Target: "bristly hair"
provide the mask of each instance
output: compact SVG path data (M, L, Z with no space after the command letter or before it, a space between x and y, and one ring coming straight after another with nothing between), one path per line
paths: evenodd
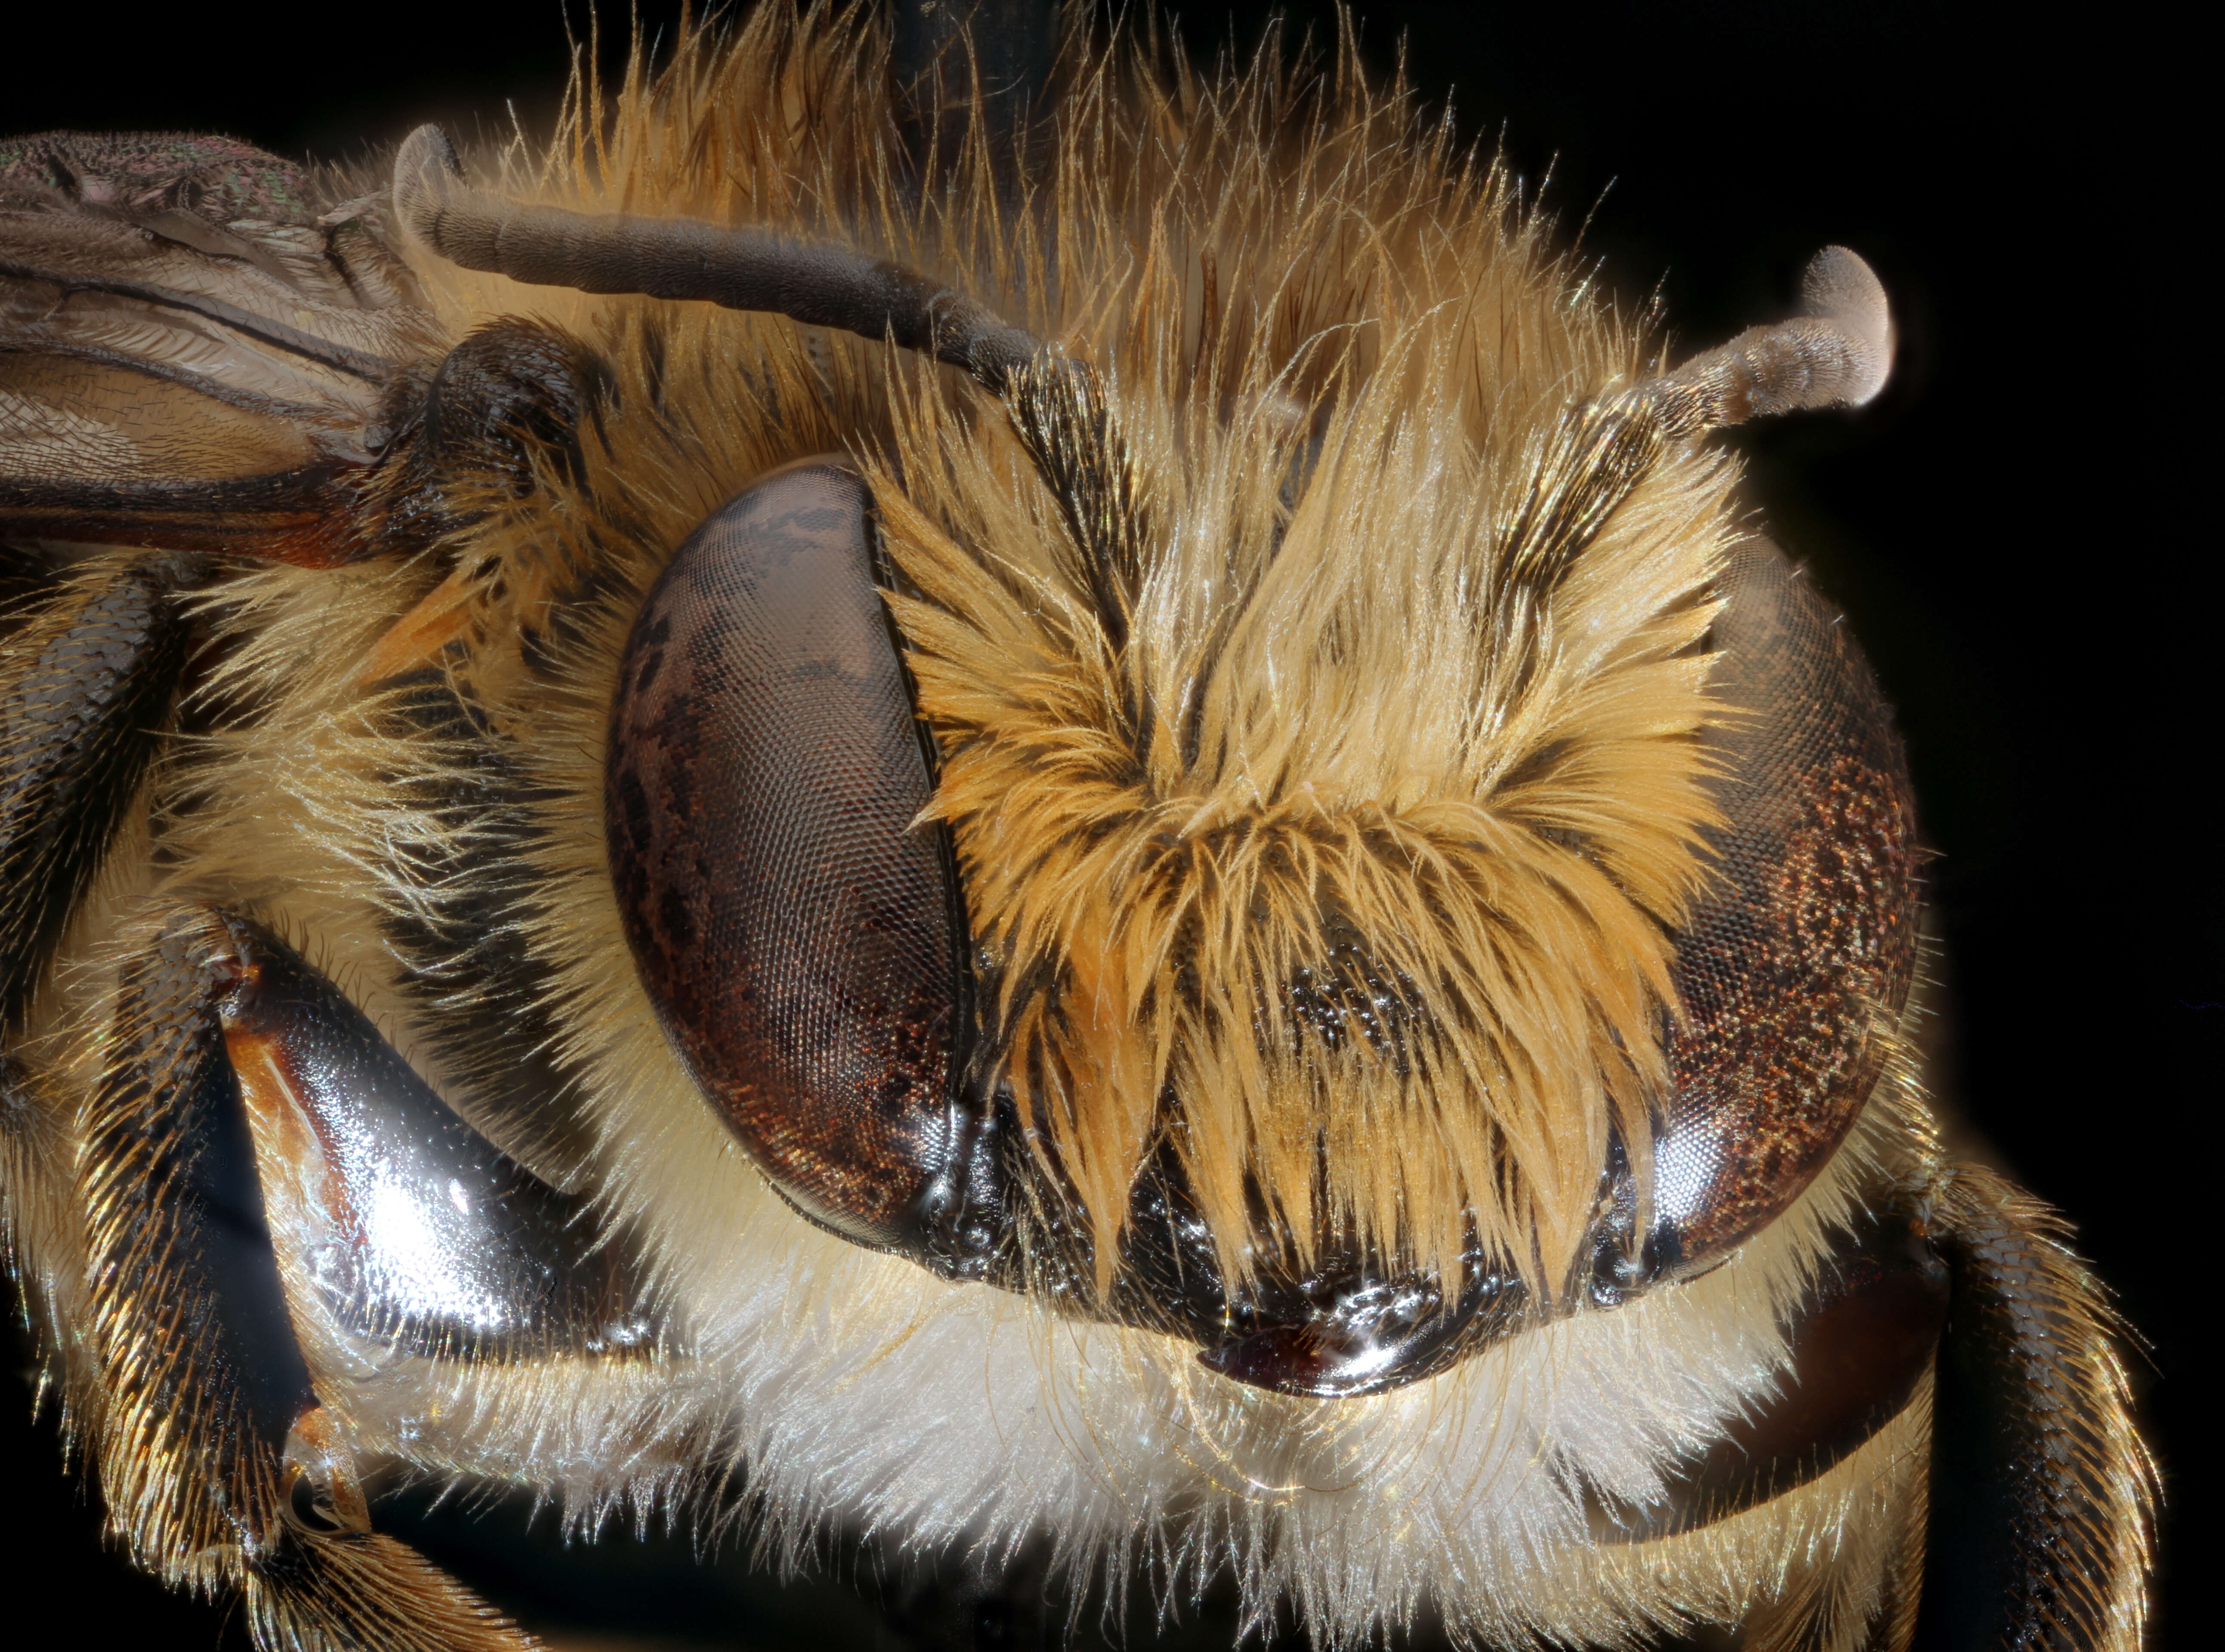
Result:
M1647 1108L1664 1093L1672 932L1702 879L1705 593L1724 548L1727 466L1653 436L1601 441L1575 408L1635 372L1639 340L1578 282L1503 168L1455 154L1446 130L1423 128L1404 92L1290 70L1270 45L1247 69L1200 79L1147 40L1091 54L1068 92L1045 180L1005 231L1030 325L1095 369L1016 386L1008 421L927 392L897 396L895 442L872 471L886 540L908 591L891 598L944 768L931 813L952 827L989 977L983 1000L1003 1079L1086 1206L1107 1271L1137 1167L1165 1143L1182 1164L1233 1278L1268 1247L1357 1241L1442 1268L1476 1242L1556 1294L1591 1214L1611 1125L1644 1150ZM991 215L986 170L960 170L969 224Z
M1069 1578L1146 1583L1171 1610L1233 1573L1249 1627L1297 1618L1319 1645L1364 1644L1433 1610L1458 1639L1622 1644L1754 1611L1861 1625L1891 1579L1883 1549L1922 1524L1925 1392L1866 1447L1765 1507L1644 1544L1591 1541L1583 1496L1645 1503L1673 1465L1780 1383L1792 1312L1850 1212L1904 1173L1912 1124L1874 1104L1798 1203L1708 1277L1492 1343L1442 1377L1369 1398L1324 1402L1224 1382L1185 1340L954 1282L806 1225L763 1181L681 1065L627 957L599 806L613 693L640 595L698 523L777 466L849 445L872 475L911 663L945 761L935 809L954 825L1005 1069L1102 1233L1119 1225L1137 1159L1170 1142L1239 1278L1266 1213L1303 1249L1345 1225L1439 1265L1474 1234L1557 1293L1590 1213L1611 1125L1642 1155L1671 1002L1668 934L1704 878L1703 646L1732 468L1600 402L1643 370L1638 337L1587 291L1499 168L1463 160L1397 92L1260 60L1197 77L1150 36L1074 44L1036 195L1002 192L972 126L922 204L889 104L886 35L871 17L766 0L729 40L695 28L605 105L589 85L553 155L510 157L510 193L548 205L775 228L898 260L1062 345L1007 396L887 345L758 313L521 284L428 256L416 272L453 336L514 315L591 372L576 427L523 452L534 474L453 474L440 517L467 525L414 560L237 573L197 600L216 636L212 731L181 780L209 796L136 827L66 984L73 1046L46 1168L0 1154L0 1170L57 1191L14 1199L47 1294L90 1291L74 1149L116 1041L118 965L143 950L117 915L208 900L270 913L334 954L326 970L479 1130L551 1180L576 1174L614 1238L635 1239L688 1345L651 1360L480 1364L358 1383L352 1350L314 1340L365 1454L549 1491L577 1528L741 1494L765 1554L795 1563L836 1522L992 1560L1044 1533ZM578 1111L441 1049L427 986L579 1085ZM304 1597L428 1614L433 1593L366 1550ZM113 1387L82 1378L79 1415L98 1436ZM168 1368L130 1357L111 1365L140 1389ZM187 1561L234 1553L175 1527ZM434 688L467 715L421 715Z
M1442 1269L1478 1244L1556 1297L1592 1215L1613 1128L1644 1164L1674 1004L1670 934L1703 880L1705 638L1734 467L1649 421L1604 418L1602 397L1644 376L1643 338L1583 281L1510 174L1423 123L1404 86L1366 85L1347 39L1331 73L1284 61L1274 36L1248 64L1199 74L1156 25L1067 43L1057 121L1028 147L1041 166L1016 195L975 123L934 133L923 182L889 117L878 25L847 9L765 5L726 47L694 29L660 74L634 67L608 109L590 79L541 173L510 156L513 193L819 235L923 272L1057 345L995 396L959 373L840 334L805 334L806 365L787 323L717 313L694 320L759 365L726 392L773 398L751 440L720 419L693 419L687 465L629 460L631 532L667 548L723 497L820 427L845 433L868 475L899 590L890 596L943 769L930 813L952 828L980 958L986 1040L1037 1143L1082 1201L1106 1283L1137 1167L1165 1145L1181 1161L1233 1280L1272 1248L1358 1244ZM619 365L630 429L662 402L676 357ZM574 312L580 298L510 288L479 301Z

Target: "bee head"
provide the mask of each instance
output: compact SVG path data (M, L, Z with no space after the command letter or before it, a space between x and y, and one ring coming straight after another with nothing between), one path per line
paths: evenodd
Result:
M828 478L829 561L811 613L772 606L749 560L776 542L774 495L738 496L676 553L659 590L748 585L757 617L677 616L770 660L839 606L865 663L884 598L897 650L859 704L910 706L934 737L927 773L875 792L867 882L904 859L913 919L859 918L845 985L802 997L789 1028L749 974L820 918L752 871L740 925L715 947L644 918L632 939L662 1018L776 1185L824 1225L974 1277L1025 1205L1046 1241L986 1275L1226 1348L1238 1376L1312 1393L1359 1392L1442 1368L1441 1351L1368 1364L1384 1346L1440 1342L1488 1304L1552 1307L1582 1290L1625 1169L1645 1228L1652 1145L1672 1109L1679 933L1709 891L1719 807L1708 640L1728 548L1731 468L1689 438L1756 414L1867 398L1890 355L1882 294L1860 260L1830 249L1810 268L1810 314L1645 378L1632 339L1601 307L1571 302L1559 332L1512 338L1493 318L1534 308L1539 229L1487 189L1430 180L1432 235L1396 250L1401 278L1293 293L1277 283L1323 226L1291 218L1222 269L1161 257L1112 299L1100 358L1047 345L910 269L771 231L524 207L464 188L439 135L418 135L396 162L399 216L436 252L523 280L769 310L894 344L968 372L991 404L895 374L887 447L855 458L870 508ZM730 863L700 813L661 813L632 756L662 750L690 790L724 750L706 701L656 669L664 643L637 626L613 725L612 784L646 801L612 827L612 864L639 914L701 901L669 868ZM778 734L734 771L738 799L787 785L830 851L859 826ZM948 832L958 942L923 934L900 982L878 961L896 930L943 909L922 826ZM1343 1317L1395 1326L1343 1374L1310 1375L1290 1337L1329 1337ZM762 1079L801 1037L844 1079ZM979 1140L1006 1098L1018 1145L987 1170ZM682 750L665 734L677 710L711 730ZM748 1023L730 1060L707 1031L725 1018ZM970 1010L935 1010L954 967ZM884 781L912 760L877 734ZM849 665L783 664L783 682Z

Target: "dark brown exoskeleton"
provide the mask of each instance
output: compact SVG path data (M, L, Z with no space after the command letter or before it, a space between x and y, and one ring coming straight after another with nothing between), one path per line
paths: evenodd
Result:
M1322 1640L1376 1633L1413 1610L1353 1598L1340 1546L1408 1541L1376 1512L1260 1538L1245 1523L1341 1433L1545 1402L1519 1382L1600 1355L1602 1370L1651 1370L1629 1326L1664 1327L1751 1366L1616 1451L1535 1437L1544 1512L1462 1503L1405 1586L1470 1638L1626 1642L1721 1623L1742 1645L2129 1647L2138 1643L2148 1475L2096 1291L2051 1217L1932 1138L1902 1035L1923 921L1916 805L1888 709L1834 611L1770 541L1734 535L1689 599L1670 593L1704 712L1642 737L1676 747L1695 782L1672 892L1651 906L1615 862L1611 820L1520 813L1594 759L1582 737L1540 738L1489 781L1528 837L1544 942L1513 897L1437 874L1385 793L1342 824L1296 783L1230 823L1005 820L970 788L996 732L953 662L961 513L925 472L896 376L967 409L967 439L1011 446L1013 497L1039 503L1042 560L963 547L992 596L1055 617L1152 808L1237 741L1206 662L1161 704L1151 652L1185 525L1176 476L1187 417L1255 426L1278 465L1258 566L1227 565L1246 601L1307 529L1372 360L1312 377L1292 345L1281 400L1201 390L1160 419L1164 385L1007 320L978 271L938 275L790 221L708 222L526 204L467 182L454 149L422 128L396 156L390 189L336 202L287 162L215 138L54 133L0 142L0 526L34 587L0 644L0 1142L17 1281L135 1560L185 1587L241 1590L265 1646L518 1647L503 1618L375 1524L364 1476L377 1463L514 1478L596 1516L719 1480L741 1465L775 1517L896 1529L906 1543L1069 1534L1081 1565L1155 1545L1198 1576L1227 1563ZM1493 639L1490 678L1518 712L1628 514L1709 430L1873 396L1890 370L1886 299L1867 266L1828 248L1808 268L1803 316L1632 382L1601 383L1540 419L1462 610ZM846 1456L840 1399L799 1402L808 1286L848 1279L887 1307L885 1345L825 1366L830 1395L882 1380L950 1326L1015 1313L1045 1345L1081 1349L1105 1417L1156 1441L1125 1532L1062 1457L1051 1351L1042 1395L986 1389L985 1438L1040 1429L1041 1459L1014 1456L1032 1503L953 1481L893 1491L911 1452ZM971 189L983 215L1046 211L1042 178L1080 152L1081 106L1051 13L900 7L873 120L915 203ZM827 440L744 475L660 538L650 523L679 485L603 479L645 422L687 436L665 323L489 318L439 289L477 272L676 313L714 305L788 340L736 357L735 391L826 385ZM1494 1174L1426 1210L1417 1171L1380 1215L1353 1160L1436 1150L1414 1117L1353 1133L1325 1078L1314 1117L1281 1161L1185 1085L1233 1048L1230 1088L1314 1106L1305 1069L1478 1093ZM1136 889L1176 889L1151 950L1020 919L1011 839L1084 852L1132 831ZM656 1055L694 1086L672 1139L732 1149L781 1202L764 1210L657 1168L599 1022L654 1022ZM1521 983L1587 957L1625 897L1657 965L1592 1031L1536 1024ZM1987 1543L1930 1551L1919 1453L1933 1427L1998 1505ZM291 718L256 697L319 674L286 654L334 591L330 708ZM1584 1105L1519 1140L1545 1069L1593 1038L1611 1054ZM833 63L825 20L759 23L732 50ZM1197 259L1190 383L1213 380L1223 278ZM707 1296L688 1271L729 1221L765 1259ZM575 872L627 954L563 952ZM255 750L321 746L352 820ZM196 821L247 820L313 845L263 867ZM1550 1559L1536 1585L1493 1579L1488 1543L1518 1529ZM1579 1140L1578 1210L1556 1224L1538 1168ZM551 731L532 718L600 661L589 721ZM1214 929L1251 844L1267 891ZM886 381L865 415L828 335ZM1892 1494L1853 1529L1863 1478L1889 1456ZM1415 1448L1467 1464L1463 1421Z

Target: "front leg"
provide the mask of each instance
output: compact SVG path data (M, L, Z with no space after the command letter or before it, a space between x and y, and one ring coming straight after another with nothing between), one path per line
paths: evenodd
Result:
M415 1552L372 1529L358 1454L411 1431L432 1436L434 1462L498 1454L502 1408L458 1403L537 1370L538 1389L603 1385L638 1391L661 1344L656 1326L632 1307L635 1282L618 1250L602 1245L580 1201L555 1193L496 1151L445 1107L328 981L267 931L219 910L179 910L129 967L76 1174L88 1225L87 1287L99 1399L96 1449L111 1520L141 1565L174 1585L209 1594L241 1590L260 1646L517 1652L533 1641ZM441 1404L397 1420L397 1393Z
M180 597L202 577L205 560L185 553L98 555L51 592L0 648L0 1035L21 1031L60 939L130 810L160 741L189 650Z

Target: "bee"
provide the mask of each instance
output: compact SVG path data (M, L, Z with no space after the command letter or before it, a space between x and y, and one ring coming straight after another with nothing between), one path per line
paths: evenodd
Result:
M583 1529L656 1514L745 1519L783 1556L841 1529L994 1559L1046 1541L1060 1573L1175 1605L1227 1579L1252 1628L1286 1614L1319 1644L1355 1645L1428 1617L1465 1643L1634 1645L1723 1630L1751 1647L1904 1648L1927 1612L1960 1643L2139 1643L2152 1493L2105 1301L2049 1212L1939 1142L1918 1070L1924 866L1892 717L1835 611L1741 510L1722 427L1867 401L1891 371L1893 321L1869 267L1835 246L1807 266L1803 313L1675 361L1600 294L1509 183L1352 62L1314 82L1276 61L1195 72L1144 20L767 6L574 101L549 149L466 161L436 128L347 189L219 139L46 134L0 145L0 515L31 586L0 649L1 1147L11 1263L73 1437L132 1560L173 1586L240 1602L264 1647L521 1648L530 1637L378 1523L383 1476L529 1487ZM1926 1508L1951 1495L1995 1508L1981 1541L1928 1549ZM1935 1435L1969 1483L1933 1484Z

